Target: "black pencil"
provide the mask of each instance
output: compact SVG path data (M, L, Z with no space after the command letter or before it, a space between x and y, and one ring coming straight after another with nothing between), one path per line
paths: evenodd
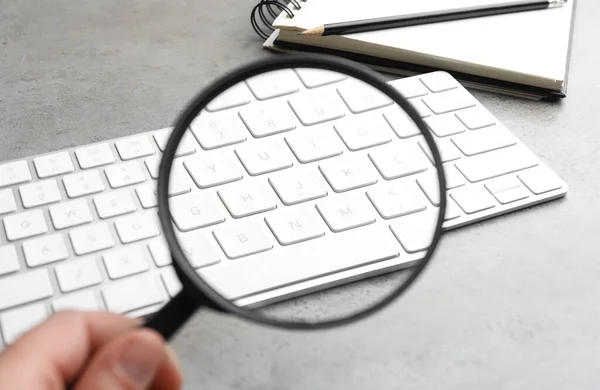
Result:
M312 28L299 33L299 35L316 36L339 35L386 29L442 22L496 15L519 12L538 10L562 6L568 0L525 0L523 1L511 1L503 3L439 11L420 13L410 15L394 16L328 24L323 25Z

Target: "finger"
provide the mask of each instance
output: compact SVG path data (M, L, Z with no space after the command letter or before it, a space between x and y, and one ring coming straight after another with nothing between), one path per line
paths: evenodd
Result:
M93 358L75 388L79 390L144 390L149 389L160 370L161 365L167 357L163 338L155 331L147 329L139 329L124 334L111 341L99 350Z
M133 329L141 324L139 320L105 312L59 312L37 327L26 333L0 355L0 389L36 389L45 390L64 389L64 383L70 383L86 363L89 356L99 347L123 332Z
M175 390L181 388L183 380L178 359L170 346L166 345L165 356L157 374L154 382L151 388L153 390Z

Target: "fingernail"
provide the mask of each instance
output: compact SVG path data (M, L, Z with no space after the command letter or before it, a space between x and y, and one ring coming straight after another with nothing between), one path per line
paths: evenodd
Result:
M145 388L150 385L160 362L162 356L158 353L162 347L159 339L151 335L145 334L138 337L128 345L128 349L119 358L117 362L117 367L136 387Z

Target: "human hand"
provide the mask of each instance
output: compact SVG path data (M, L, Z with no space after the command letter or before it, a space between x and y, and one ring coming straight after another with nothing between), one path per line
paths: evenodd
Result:
M181 387L182 379L178 364L172 352L159 334L154 331L140 327L139 320L105 312L58 312L41 324L23 335L0 354L0 390L63 390L75 380L74 390L176 390Z

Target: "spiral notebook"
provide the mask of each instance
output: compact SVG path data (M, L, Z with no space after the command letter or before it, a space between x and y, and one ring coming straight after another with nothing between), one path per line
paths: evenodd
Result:
M319 0L279 0L276 7L264 1L264 7L271 7L260 16L263 20L270 14L274 16L269 26L273 31L263 44L263 48L286 52L307 51L333 54L361 62L379 70L406 76L438 70L447 71L466 86L534 99L557 98L566 97L569 62L575 11L575 0L569 1L562 7L455 21L336 36L315 37L298 35L299 31L329 23L455 8L473 5L497 3L502 0Z

